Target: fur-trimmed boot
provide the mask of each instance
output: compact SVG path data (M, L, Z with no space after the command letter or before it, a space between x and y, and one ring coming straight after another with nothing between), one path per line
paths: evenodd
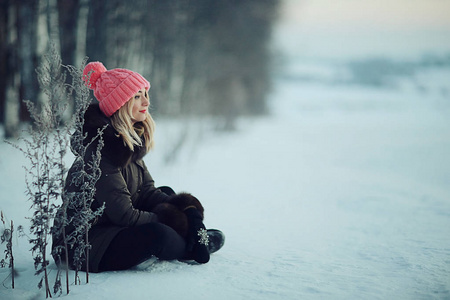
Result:
M185 210L184 213L186 214L189 226L186 242L186 250L188 258L192 259L199 263L203 264L208 262L210 258L210 254L208 250L208 236L207 231L203 223L203 219L201 214L196 208L192 207Z

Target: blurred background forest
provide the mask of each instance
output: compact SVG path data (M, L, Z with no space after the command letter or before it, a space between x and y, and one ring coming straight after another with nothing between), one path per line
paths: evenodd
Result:
M199 0L195 1L183 0L136 0L130 1L114 0L0 0L0 121L4 126L5 138L17 135L20 122L29 120L28 113L22 102L23 98L35 102L43 101L44 96L40 90L35 71L40 64L51 43L55 45L61 56L63 65L73 65L79 67L86 56L92 61L102 61L107 69L126 68L139 72L152 83L151 98L154 113L158 115L214 115L224 117L223 127L232 127L233 120L237 115L260 114L266 112L266 97L270 87L269 70L271 61L269 44L272 27L277 17L278 0L226 0L221 1Z

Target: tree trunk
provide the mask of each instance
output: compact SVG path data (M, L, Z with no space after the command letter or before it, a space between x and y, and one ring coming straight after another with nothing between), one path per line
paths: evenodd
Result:
M100 61L105 63L107 56L106 44L107 38L107 22L106 22L109 11L109 2L105 0L96 0L94 1L89 1L88 20L87 30L86 47L86 52L91 61ZM104 65L108 68L112 68L110 66ZM114 49L109 49L112 51Z
M8 16L7 45L7 64L6 89L5 114L4 118L5 126L5 138L10 138L18 136L19 118L20 107L19 100L19 93L20 75L18 69L17 46L18 48L17 21L17 2L11 1L8 7Z
M89 4L90 0L79 0L79 8L78 19L76 29L76 46L75 44L76 49L75 53L74 64L77 68L79 68L86 54L86 45L88 24L89 8Z
M47 18L47 0L39 0L38 6L37 25L36 23L37 33L37 40L36 49L37 65L41 64L43 60L43 56L48 52L49 39L50 39L48 31ZM48 100L40 88L36 95L36 101L39 105L43 105Z
M9 0L0 0L0 111L5 112L5 92L6 88L7 68L7 49L8 43L7 44L8 21L7 23L8 17L8 8ZM4 123L4 114L0 114L0 123Z
M58 6L59 28L59 34L61 50L61 57L63 65L75 65L75 61L77 37L77 26L80 8L80 0L67 0L63 1L58 1Z
M18 7L18 18L17 22L19 46L18 49L18 60L20 76L20 99L29 100L33 102L36 101L35 96L39 87L36 79L34 55L35 55L36 39L37 39L36 32L36 8L35 1L31 0L24 0L26 1L21 1Z

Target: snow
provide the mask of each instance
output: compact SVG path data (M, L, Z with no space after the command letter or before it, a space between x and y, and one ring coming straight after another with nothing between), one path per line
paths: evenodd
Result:
M270 97L271 112L268 116L238 119L236 132L217 132L209 120L177 120L157 119L156 150L146 157L146 163L158 185L169 185L178 191L189 191L204 203L207 227L222 229L226 235L226 245L204 265L191 265L179 262L163 262L152 259L128 271L90 274L90 283L75 286L72 272L70 294L62 297L67 299L193 299L450 299L450 293L450 137L449 66L420 70L412 77L400 77L395 88L346 83L336 84L330 78L341 75L335 65L296 61L282 75L292 72L294 76L274 76L274 89ZM20 166L26 163L21 153L1 141L0 171L1 211L17 225L26 225L30 204L25 198L24 171ZM44 298L46 294L36 288L39 277L35 276L29 243L25 238L16 238L13 245L18 273L15 290L9 289L8 269L0 269L0 299L31 299ZM177 156L167 161L167 150L184 134L189 134ZM50 266L52 282L57 270L52 261Z
M157 149L145 159L158 184L171 186L180 191L189 191L199 197L206 208L207 227L223 229L227 237L225 246L206 265L190 265L179 262L161 262L153 259L131 270L90 275L90 283L75 286L71 276L71 292L66 299L82 299L95 295L96 299L152 298L161 299L345 299L353 298L374 299L444 299L450 297L450 190L448 186L450 175L450 104L444 107L435 94L421 95L406 89L395 90L355 86L340 86L283 79L277 79L271 96L272 114L264 117L240 119L237 132L216 132L209 128L207 120L189 125L204 133L191 135L197 142L187 143L173 163L164 164L165 133L172 132L180 124L167 120L158 121ZM27 224L26 216L30 213L24 194L23 172L24 157L10 146L2 143L0 165L1 211L16 224ZM30 299L37 295L46 296L35 287L39 278L35 276L28 243L24 237L14 242L18 275L15 290L0 287L0 299ZM0 278L9 287L6 269L0 269ZM56 266L51 262L51 279L55 276Z

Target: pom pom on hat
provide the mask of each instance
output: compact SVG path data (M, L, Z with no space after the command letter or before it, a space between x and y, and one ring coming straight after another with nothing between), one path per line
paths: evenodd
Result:
M105 115L109 117L112 115L134 96L133 95L143 88L147 90L150 88L150 83L138 73L125 69L117 69L107 70L101 62L92 62L87 64L83 72L83 79L88 87L94 90L94 95L99 102L100 109Z
M101 75L103 73L107 71L106 67L100 62L92 62L88 64L87 64L83 72L83 79L86 83L87 86L91 89L95 89L97 80ZM90 72L90 77L89 75Z

